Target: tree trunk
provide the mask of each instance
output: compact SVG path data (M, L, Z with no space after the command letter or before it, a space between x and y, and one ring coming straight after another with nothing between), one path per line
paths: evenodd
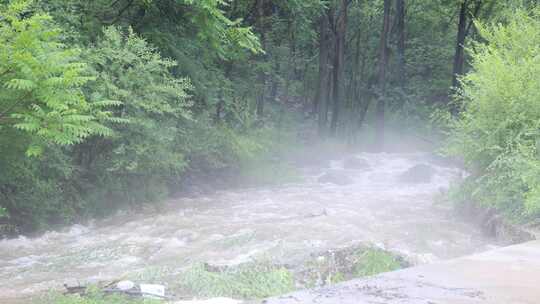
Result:
M405 86L405 0L396 0L397 28L398 33L397 34L397 71L398 83L402 90Z
M227 61L221 63L225 67L224 74L225 81L222 83L220 85L218 96L218 102L216 106L216 111L214 121L216 123L220 123L222 118L223 112L225 105L225 103L224 88L226 84L226 80L229 78L233 65L231 62Z
M356 114L358 118L357 123L357 132L360 131L364 123L366 115L372 100L371 92L372 92L373 81L371 80L366 81L368 77L366 76L367 70L367 63L370 51L369 48L369 36L365 35L364 39L364 43L365 47L361 55L361 62L359 74L358 85L354 92L355 96L355 100L357 100L358 104L359 112Z
M355 140L357 129L356 119L357 119L356 115L359 111L360 106L361 102L357 93L359 85L358 76L360 72L361 38L361 29L360 26L357 30L357 34L355 38L355 48L353 56L353 63L349 78L348 85L346 92L345 100L347 101L346 106L346 123L345 125L347 133L347 138L349 143L352 144Z
M260 91L257 96L256 103L256 112L258 120L262 120L264 115L264 109L266 80L266 76L264 71L259 71L258 75L257 80L260 86ZM266 39L265 34L264 23L263 19L265 15L264 12L264 4L265 0L257 0L256 4L257 14L257 26L259 29L261 37L261 47L265 50L265 41ZM265 61L265 55L263 55L263 61Z
M291 82L295 77L296 71L295 73L296 68L294 63L296 54L295 51L295 40L293 27L293 23L290 19L288 22L289 35L289 54L287 59L286 74L284 88L284 100L286 104L290 101L289 90Z
M390 25L390 16L391 0L384 0L383 19L383 25L380 40L380 51L378 66L378 76L379 98L376 109L376 138L375 147L377 151L383 151L384 149L385 116L386 82L386 73L388 57L388 49L387 44Z
M360 70L360 77L358 82L358 86L355 90L355 99L358 102L359 106L358 121L357 132L360 131L363 125L367 111L369 107L371 101L371 97L368 97L363 94L361 84L364 83L366 69L367 57L367 49L366 52L362 54L362 60ZM367 36L365 42L367 46L368 38Z
M279 86L279 77L276 75L279 75L280 71L280 64L279 59L275 61L273 70L273 74L271 80L271 84L269 100L270 102L275 103L277 99L277 95Z
M333 78L333 106L331 123L330 128L330 135L335 136L337 131L337 127L340 116L340 111L343 103L344 89L344 81L343 77L344 73L344 64L345 45L347 25L348 0L342 0L341 3L336 23L335 46Z
M321 17L320 26L319 49L319 66L318 85L315 98L314 100L313 111L318 114L318 132L320 136L324 135L327 123L327 114L328 92L329 64L328 60L329 56L329 25L328 18L325 13Z
M458 29L455 50L454 60L453 64L452 87L458 87L459 85L458 77L463 74L464 54L464 46L466 35L467 14L468 0L465 0L461 3L459 15Z

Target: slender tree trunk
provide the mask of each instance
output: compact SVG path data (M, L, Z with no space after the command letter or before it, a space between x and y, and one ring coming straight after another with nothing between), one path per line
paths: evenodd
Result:
M215 120L214 118L215 123L220 123L221 121L222 115L225 105L224 87L226 83L226 81L223 82L225 83L220 84L220 86L218 96L219 99L217 104L216 107ZM221 64L225 66L224 75L225 80L229 78L233 65L231 62L224 62Z
M309 99L310 101L309 94L309 79L308 75L309 69L309 62L306 61L303 69L301 78L303 86L302 91L303 98L302 103L302 107L304 111L309 115L307 116L311 116L309 112Z
M314 107L313 111L318 114L318 132L320 136L324 135L327 123L327 112L328 94L329 86L328 88L329 65L328 59L329 57L329 25L328 18L325 13L321 17L320 26L319 49L319 66L318 85L314 102Z
M359 111L360 106L361 102L356 98L360 98L357 93L357 88L359 85L358 80L358 76L360 72L360 64L361 32L359 27L356 37L354 39L356 40L354 53L353 57L353 65L351 71L345 98L347 102L346 109L347 120L346 122L347 138L350 144L355 141L355 136L357 129L356 119L357 119L356 115Z
M272 76L269 100L271 102L276 102L279 85L279 77L276 76L279 75L280 71L280 64L279 59L275 61L274 67L273 69L274 71Z
M335 55L334 59L333 82L333 106L331 123L330 128L330 136L336 136L338 122L340 118L340 111L343 104L344 88L344 81L343 77L344 73L344 64L345 44L347 25L348 0L342 0L336 23Z
M264 71L259 71L258 75L257 80L260 86L260 92L258 92L256 103L256 113L259 120L262 120L264 113L265 92L266 82L266 76ZM265 15L264 12L264 4L265 0L257 0L256 4L257 14L257 25L259 29L261 37L261 45L264 50L265 48L265 42L266 38L265 35L264 22L263 20ZM265 57L263 54L263 61L266 61Z
M397 74L399 86L403 89L405 86L405 0L396 0L397 28L398 33L397 34Z
M388 49L387 44L390 25L390 16L391 0L384 0L383 19L383 25L380 40L380 51L378 66L378 76L379 98L376 109L376 150L380 151L384 150L385 117L386 82L386 73L388 57Z
M459 85L458 77L463 74L464 54L464 46L466 35L467 14L468 0L464 0L461 4L459 14L458 30L457 35L455 51L453 66L452 85L454 87L458 87Z
M346 100L354 107L356 95L355 92L358 85L358 76L360 68L361 42L360 29L358 29L358 35L354 38L356 39L352 70L351 71L348 86L346 92Z
M221 120L224 104L225 103L223 94L223 90L224 89L220 88L218 95L219 100L216 106L216 111L214 121L217 124L221 122Z
M371 89L372 85L372 81L365 82L367 77L366 75L367 71L366 70L368 58L369 50L369 37L367 34L364 38L364 45L366 46L361 54L361 62L358 82L358 86L355 91L355 98L359 105L359 111L357 114L358 118L357 123L357 132L360 131L364 123L367 112L371 103L372 97L367 93L372 91Z
M287 59L286 73L285 82L284 92L285 102L289 101L289 91L291 80L295 77L296 71L295 73L294 61L295 55L296 57L295 50L295 41L293 28L293 24L289 19L288 25L289 31L290 29L289 36L289 55Z
M334 82L333 80L334 76L333 69L334 69L333 64L329 64L329 70L327 80L327 87L326 96L325 98L327 101L323 110L326 118L324 132L327 132L323 135L328 135L327 131L328 119L328 114L330 111L331 102L334 90L335 90L334 86ZM331 59L333 55L330 55Z
M358 85L355 91L355 100L359 103L358 123L357 128L357 132L361 130L365 119L366 114L370 104L371 98L366 98L365 94L362 94L362 85L364 81L365 77L365 73L366 67L367 57L366 53L362 53L362 61L360 69L360 77L358 81ZM366 38L366 45L368 41Z

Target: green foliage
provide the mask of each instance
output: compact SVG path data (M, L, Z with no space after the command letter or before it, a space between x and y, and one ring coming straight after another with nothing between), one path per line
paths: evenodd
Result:
M93 211L98 212L107 212L105 206L113 199L119 204L124 203L134 204L161 200L168 194L167 186L170 180L178 176L185 170L187 163L181 138L184 126L192 119L189 108L191 104L188 93L191 87L187 79L173 77L171 70L176 64L173 60L162 58L158 51L145 40L137 35L130 28L125 32L115 26L103 29L103 34L99 41L84 52L81 57L88 62L95 80L84 88L90 100L117 100L121 102L121 107L110 108L110 128L115 131L116 136L104 139L95 138L77 147L77 154L81 160L82 176L89 184L81 185Z
M112 110L112 118L117 122L126 122L112 127L117 131L118 136L101 144L112 147L111 152L115 157L112 163L105 164L110 173L129 174L180 172L185 165L182 154L178 152L176 139L181 127L181 121L190 119L188 95L187 91L191 86L186 78L174 78L169 70L176 65L174 61L162 58L158 52L143 39L134 34L131 29L124 35L119 28L110 27L105 29L102 39L93 47L88 49L83 56L92 68L96 79L87 89L92 100L108 99L122 101L122 106Z
M395 256L388 252L382 250L376 249L368 249L360 254L358 261L354 264L353 269L353 274L359 277L370 276L385 272L393 271L402 268L402 266L400 262Z
M84 75L85 64L78 61L76 49L65 47L60 40L61 30L51 22L51 18L47 14L36 13L27 18L20 17L29 10L30 1L12 1L8 6L0 6L0 80L2 86L0 93L0 133L10 132L14 129L23 131L33 138L26 153L33 156L40 155L44 143L50 142L61 145L74 145L93 135L110 136L113 132L99 122L107 118L107 113L100 111L104 107L112 104L103 101L99 103L88 103L81 89L91 78Z
M60 149L57 142L43 142L39 151L47 152L39 158L27 159L19 153L33 138L19 137L22 130L14 129L7 132L1 140L2 150L10 152L0 155L0 165L7 174L0 176L0 195L2 206L14 216L9 219L16 224L30 230L42 228L48 224L72 222L81 215L103 215L110 214L111 202L115 202L115 206L159 201L165 198L171 186L177 185L186 169L206 171L237 166L242 160L253 157L270 146L271 142L264 130L252 129L243 123L238 125L239 129L224 124L216 126L204 112L195 118L191 111L195 107L188 93L192 88L187 78L174 77L172 70L177 66L173 60L163 58L156 49L130 29L124 30L117 27L108 27L94 44L85 48L78 58L86 63L85 72L92 81L81 83L77 90L89 108L101 109L92 113L101 126L110 131L107 137L88 137L85 141L67 149ZM238 114L243 118L251 115Z
M303 265L299 267L300 271L295 276L297 279L297 286L308 288L338 283L344 281L396 270L406 267L407 263L398 256L390 252L372 247L351 247L328 251L309 260Z
M463 104L463 111L458 120L454 121L446 151L450 154L462 157L475 175L469 179L470 196L475 200L521 217L540 214L540 152L539 148L540 136L540 89L538 85L540 78L540 15L537 10L531 14L521 11L513 12L505 24L478 24L479 31L488 43L475 45L471 51L473 71L462 79L462 90L457 98Z
M185 153L188 155L190 169L199 170L226 169L237 165L245 158L250 158L261 152L268 147L267 142L263 141L263 137L258 137L262 132L259 130L253 130L249 132L243 133L225 125L213 126L211 121L208 117L200 116L196 121L191 121L185 128L181 138L184 144Z
M190 17L194 24L199 28L198 37L200 40L205 41L216 51L218 56L224 59L233 56L235 52L245 49L255 54L263 51L261 48L257 37L252 33L250 28L241 26L241 19L235 20L229 20L221 8L229 5L229 0L181 0L180 3L189 5L192 10Z
M221 296L248 299L252 299L263 298L283 294L294 290L294 284L293 275L286 269L259 263L240 266L234 269L228 269L221 272L211 272L206 269L204 265L196 265L182 275L180 285L181 289L189 294L200 297L217 297Z
M74 295L60 295L54 294L50 295L44 299L38 300L40 301L36 303L45 304L152 304L163 303L160 301L148 299L141 299L119 295L104 295L94 288L90 290L88 294L84 296Z

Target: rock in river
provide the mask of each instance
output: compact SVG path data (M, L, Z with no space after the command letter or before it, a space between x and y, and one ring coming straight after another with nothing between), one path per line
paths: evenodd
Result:
M329 183L339 185L348 185L353 183L353 181L344 171L338 170L332 170L327 172L318 178L318 182L321 183Z

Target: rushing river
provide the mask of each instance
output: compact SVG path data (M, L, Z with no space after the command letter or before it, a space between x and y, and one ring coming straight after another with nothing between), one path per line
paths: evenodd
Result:
M493 247L492 241L483 237L478 228L459 219L440 198L443 191L463 173L459 169L436 165L427 154L358 154L368 161L372 170L343 170L355 182L344 186L317 183L317 177L330 169L343 169L343 161L331 161L329 168L307 169L302 183L277 187L226 191L194 198L179 198L166 203L162 211L129 216L119 214L107 220L86 226L75 225L61 232L49 232L37 238L22 237L0 241L0 303L6 303L54 288L60 288L65 281L83 283L123 278L150 282L174 280L174 273L195 262L230 265L243 263L255 258L266 257L292 264L310 253L367 242L402 254L415 263L427 263L483 251ZM419 163L428 163L437 171L429 184L410 184L399 182L399 174Z

